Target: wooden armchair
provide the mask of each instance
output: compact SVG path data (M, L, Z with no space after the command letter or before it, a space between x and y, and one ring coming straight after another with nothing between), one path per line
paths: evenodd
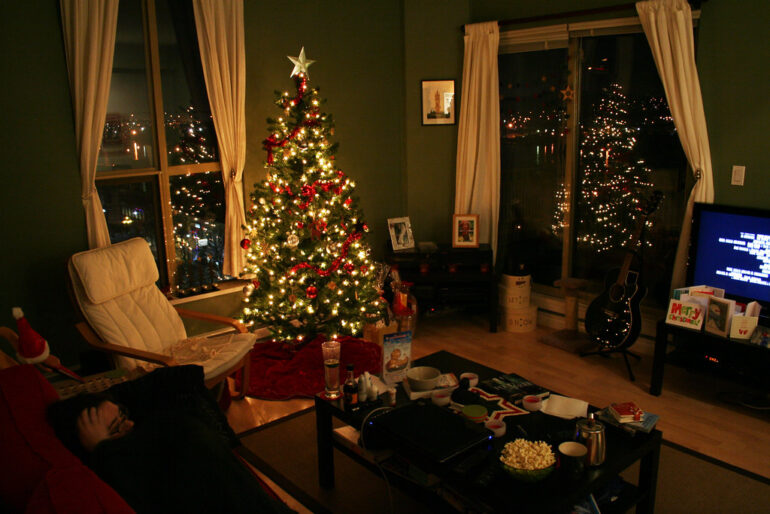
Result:
M243 369L244 376L238 398L244 397L248 381L250 358L249 353L258 337L248 332L244 325L233 319L173 307L157 286L158 271L149 246L144 239L135 238L109 246L78 253L70 258L68 264L71 297L81 320L75 325L88 344L96 349L110 353L121 367L133 370L141 361L166 366L181 364L197 364L203 366L207 388L215 386L239 369ZM193 361L177 362L172 356L171 347L178 349L195 342L189 341L180 315L229 325L236 333L216 337L217 350L212 357L202 357Z

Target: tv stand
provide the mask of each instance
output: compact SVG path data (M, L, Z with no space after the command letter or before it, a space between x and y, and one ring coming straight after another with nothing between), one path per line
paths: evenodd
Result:
M770 369L770 349L743 340L729 339L703 331L696 331L668 324L663 319L657 323L652 372L649 393L658 397L662 391L664 368L666 363L669 338L675 339L689 362L695 364L700 363L708 366L727 378L740 380L752 387L766 393L770 390L770 379L767 374L767 369Z

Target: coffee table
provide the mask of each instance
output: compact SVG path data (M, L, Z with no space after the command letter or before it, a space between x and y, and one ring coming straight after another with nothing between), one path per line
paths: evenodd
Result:
M544 440L555 448L561 442L574 436L575 420L564 420L538 412L506 417L507 431L505 437L494 439L484 456L480 450L473 450L467 455L458 457L456 461L441 465L421 461L413 455L406 455L397 448L392 449L392 457L402 468L405 461L424 471L426 480L405 479L403 474L388 472L390 481L444 510L449 506L462 510L485 512L568 512L570 508L612 484L617 485L617 500L601 512L625 512L636 504L636 513L652 513L654 508L660 449L662 434L657 429L648 434L639 433L633 436L612 426L606 426L607 450L605 462L601 466L590 468L581 479L569 479L561 469L557 469L548 477L537 483L520 482L506 474L497 464L497 457L505 442L524 435L531 439ZM334 488L334 447L338 448L358 462L376 472L388 471L387 460L375 465L358 451L336 440L333 434L334 417L359 430L372 408L350 413L345 411L341 400L327 401L315 396L319 482L323 488ZM477 373L481 381L498 376L501 372L442 350L417 360L413 365L427 365L458 375L467 371ZM640 465L637 484L618 483L618 475L637 461ZM399 385L397 406L410 402Z

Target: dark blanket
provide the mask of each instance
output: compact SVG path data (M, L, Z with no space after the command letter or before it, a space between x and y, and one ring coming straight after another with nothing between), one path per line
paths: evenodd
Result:
M196 513L225 512L230 513L291 512L284 504L276 501L265 492L255 477L236 456L232 450L239 442L210 392L205 388L202 368L198 366L182 366L159 369L141 378L115 386L106 392L113 401L124 406L135 424L133 430L123 437L101 442L87 458L87 463L100 477L117 491L138 513L161 513L175 512Z
M251 353L251 368L248 395L262 399L281 400L292 398L311 398L324 389L324 374L321 347L324 337L319 336L299 347L276 342L258 343ZM382 358L380 346L371 342L351 337L341 337L341 361L340 365L341 381L345 380L347 364L353 364L356 376L366 371L377 375L381 374Z

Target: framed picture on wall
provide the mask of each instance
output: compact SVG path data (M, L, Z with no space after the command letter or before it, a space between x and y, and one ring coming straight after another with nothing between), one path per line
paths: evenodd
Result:
M479 219L479 215L473 214L454 214L453 218L452 247L461 247L474 248L479 246L479 229L478 225Z
M410 222L409 217L401 217L397 218L388 218L388 227L392 246L394 251L400 251L414 249L415 245Z
M451 79L445 80L425 80L421 81L421 107L422 125L455 125L455 81Z

